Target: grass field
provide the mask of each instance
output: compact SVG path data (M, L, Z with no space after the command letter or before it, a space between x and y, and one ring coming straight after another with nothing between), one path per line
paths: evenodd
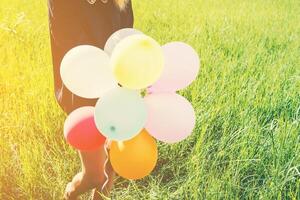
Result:
M155 171L143 181L128 181L118 178L111 199L125 200L130 199L300 199L300 50L300 0L187 0L183 1L161 0L142 1L133 0L135 15L135 27L153 37L163 44L170 41L179 40L191 44L201 56L201 72L192 86L180 92L192 102L197 112L197 124L193 134L190 138L176 145L159 144L159 160ZM66 184L80 168L79 158L74 150L65 143L62 132L65 115L56 103L53 93L53 80L47 17L47 5L45 0L1 0L0 5L0 200L61 199Z

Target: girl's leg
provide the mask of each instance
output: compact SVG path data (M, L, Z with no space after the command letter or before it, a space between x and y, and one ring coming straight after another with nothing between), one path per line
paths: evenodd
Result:
M70 200L75 199L81 194L89 190L97 187L101 187L106 180L104 173L104 164L107 157L104 150L104 146L94 151L79 151L80 156L82 165L82 171L74 176L73 180L67 185L65 193L65 198ZM114 174L113 170L106 170L110 178L110 184L108 184L104 190L103 195L108 195L112 184L113 174Z
M104 199L102 197L103 195L107 197L111 196L110 195L110 192L113 186L113 184L115 173L110 163L108 163L106 167L106 171L108 175L108 181L106 185L103 189L102 191L102 188L103 184L100 185L93 190L92 199L93 200L100 200Z

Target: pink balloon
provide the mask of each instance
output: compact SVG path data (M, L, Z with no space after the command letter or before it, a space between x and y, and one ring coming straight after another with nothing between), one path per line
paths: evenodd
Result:
M75 110L71 113L70 114L65 121L64 128L64 135L68 143L76 149L85 151L94 150L100 147L105 142L106 138L100 133L96 127L94 120L94 107L88 106L84 107L82 107Z
M174 92L184 88L191 84L196 78L198 74L200 66L200 62L199 57L196 51L190 46L184 43L180 42L172 42L162 46L165 60L165 65L163 73L159 80L150 87L148 88L148 92L152 93L155 92Z
M145 127L148 132L155 138L161 141L168 143L173 143L178 142L188 137L192 132L195 125L196 118L194 110L190 102L183 97L175 93L154 93L145 97L145 102L147 106L148 116L147 122Z

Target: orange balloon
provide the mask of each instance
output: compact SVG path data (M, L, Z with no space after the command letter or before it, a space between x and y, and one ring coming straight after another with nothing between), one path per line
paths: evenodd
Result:
M134 180L143 178L148 175L149 175L156 165L158 157L158 153L156 141L150 136L146 130L142 130L140 134L130 140L121 142L113 141L111 145L110 152L110 161L114 170L121 176L125 178Z

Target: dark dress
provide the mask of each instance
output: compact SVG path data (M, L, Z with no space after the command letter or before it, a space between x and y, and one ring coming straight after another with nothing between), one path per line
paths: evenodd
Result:
M60 64L64 55L73 47L84 44L96 46L103 49L106 41L111 34L119 29L133 26L133 15L131 1L124 10L120 10L114 3L113 0L108 0L107 4L99 0L93 5L89 4L86 0L48 0L49 16L49 22L51 42L54 73L55 95L58 102L65 112L69 113L75 109L82 106L95 105L97 99L85 99L72 94L62 83L60 75Z

